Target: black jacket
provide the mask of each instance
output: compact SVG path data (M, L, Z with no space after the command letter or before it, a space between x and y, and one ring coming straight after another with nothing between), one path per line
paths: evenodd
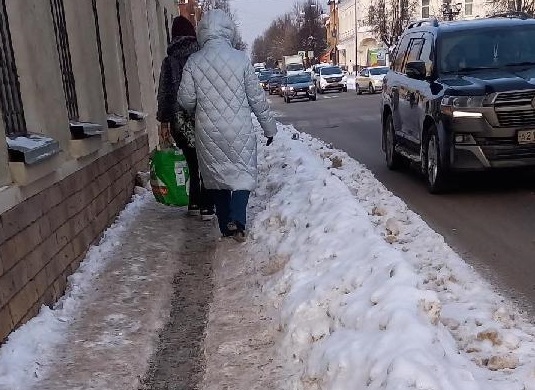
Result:
M157 114L157 120L160 122L168 122L172 123L176 118L179 108L177 102L177 95L181 80L183 69L190 55L199 50L199 46L195 37L180 37L172 41L167 50L167 55L162 63L159 84L157 99L158 103Z

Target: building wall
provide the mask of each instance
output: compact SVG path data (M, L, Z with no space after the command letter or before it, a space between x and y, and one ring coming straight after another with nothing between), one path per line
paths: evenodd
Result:
M180 15L188 19L195 27L200 19L201 14L201 10L199 5L199 1L195 0L178 0L179 14Z
M4 341L11 331L33 317L42 305L52 305L64 292L68 276L76 270L91 243L95 243L132 196L136 172L148 170L148 155L157 143L156 95L159 70L167 44L164 12L171 21L178 11L174 0L119 0L119 19L114 0L96 0L101 46L99 54L92 0L64 0L65 20L79 113L78 120L100 124L104 130L102 134L80 139L72 135L63 84L50 1L34 0L0 0L0 6L6 6L27 131L52 138L59 143L59 153L32 164L17 160L8 153L7 137L0 137L0 342ZM116 128L108 128L109 114L123 116L126 124ZM143 113L143 119L128 119L128 109ZM0 131L5 134L6 126L0 114ZM104 74L104 84L101 72L101 62Z
M338 6L339 8L339 23L340 27L339 32L339 39L338 48L340 52L340 65L347 67L350 71L355 61L355 48L356 44L355 27L355 0L346 0L340 2Z
M337 6L338 10L339 24L338 46L340 50L340 64L348 67L356 62L359 68L361 68L367 65L367 53L368 49L376 49L384 46L374 35L369 25L367 25L368 15L368 9L375 2L372 0L339 0ZM456 19L470 19L478 17L483 17L491 13L492 9L487 0L463 0L461 10ZM422 18L425 14L424 9L429 11L429 16L435 16L440 20L442 17L442 1L438 0L419 0L413 15L414 19ZM357 36L355 38L355 26L357 26L356 31ZM471 9L472 13L465 13ZM331 25L334 22L330 20Z

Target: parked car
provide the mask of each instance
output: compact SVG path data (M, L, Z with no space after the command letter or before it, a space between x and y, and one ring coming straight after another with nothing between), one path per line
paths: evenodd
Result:
M360 73L356 77L355 83L356 87L356 92L360 95L363 91L367 91L368 93L373 94L377 91L379 91L382 89L383 81L384 76L388 73L389 67L383 66L377 66L375 67L370 67L362 69Z
M280 94L280 91L281 83L284 77L280 74L274 74L269 78L268 83L268 91L270 95L275 94Z
M518 13L510 13L487 18L455 22L421 21L411 23L402 35L392 57L392 69L385 75L381 107L382 129L382 148L385 153L387 166L391 169L398 167L401 161L407 158L418 166L424 175L430 192L434 194L448 189L452 173L463 170L472 171L505 168L535 167L535 49L535 20Z
M347 79L343 72L341 68L337 66L325 66L323 67L319 67L317 72L315 76L315 83L318 93L322 94L323 93L328 90L337 90L347 92Z
M284 95L284 102L289 103L294 99L299 99L316 100L316 89L314 84L309 73L300 73L302 74L287 76L286 83L283 95Z

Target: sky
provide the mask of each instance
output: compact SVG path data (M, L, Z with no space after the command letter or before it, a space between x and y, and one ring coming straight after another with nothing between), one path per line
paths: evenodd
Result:
M482 390L535 390L535 327L510 301L496 293L484 279L445 243L444 239L379 182L367 168L346 154L305 133L300 133L292 126L278 123L279 131L271 147L266 147L264 138L259 136L259 184L250 201L247 242L237 249L254 257L253 266L239 274L241 289L251 289L250 295L263 294L262 301L278 308L272 329L264 330L280 335L276 348L284 362L280 367L290 367L293 374L287 377L287 389ZM150 191L146 190L135 197L97 246L93 247L77 272L70 279L69 292L53 310L44 306L39 315L13 333L0 350L0 390L41 389L46 367L68 367L70 361L50 362L70 355L58 351L76 352L66 335L84 321L84 308L99 306L95 289L105 294L108 288L102 285L111 256L118 262L118 269L141 268L125 258L121 268L121 255L132 241L131 230L139 215L149 215L158 210ZM145 310L142 299L135 310L119 316L113 314L109 305L104 308L113 321L99 323L99 332L86 337L96 337L98 342L75 334L70 337L105 352L110 360L132 361L131 353L123 352L133 343L149 339L154 329L138 325ZM125 379L125 374L111 364L108 372L93 373L95 378ZM236 263L236 252L222 255L221 263ZM159 273L169 273L164 265L149 276L158 281ZM261 288L256 289L257 273L265 269ZM148 356L151 348L148 344L135 349ZM139 252L135 259L141 263L152 261ZM154 225L146 228L158 229L159 218L154 218ZM115 337L103 341L100 332ZM239 332L239 323L230 325Z
M269 26L274 19L292 10L296 0L231 0L231 5L239 20L240 28L244 41L248 44L249 50L252 46L254 39L263 33ZM326 0L320 4L326 4Z

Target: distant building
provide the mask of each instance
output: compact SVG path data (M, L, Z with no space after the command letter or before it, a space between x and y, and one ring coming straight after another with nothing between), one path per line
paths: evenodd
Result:
M178 0L178 4L179 14L180 15L189 19L194 26L197 26L199 20L201 15L201 8L198 0Z
M320 58L320 62L330 62L336 64L338 63L338 52L337 48L338 40L338 32L339 26L338 9L337 7L339 0L329 0L327 4L329 5L329 12L328 16L324 18L325 28L326 26L326 32L327 50L322 54Z
M384 61L384 54L388 49L377 39L368 23L368 14L370 7L375 2L372 0L329 0L331 11L327 27L328 35L336 33L335 44L335 49L337 53L338 61L341 66L347 66L349 70L356 64L358 69ZM429 18L433 16L439 19L471 19L485 16L492 12L492 3L487 0L462 0L454 5L450 1L432 0L417 0L417 5L414 12L413 19ZM329 26L335 26L338 28L331 28L329 33Z

